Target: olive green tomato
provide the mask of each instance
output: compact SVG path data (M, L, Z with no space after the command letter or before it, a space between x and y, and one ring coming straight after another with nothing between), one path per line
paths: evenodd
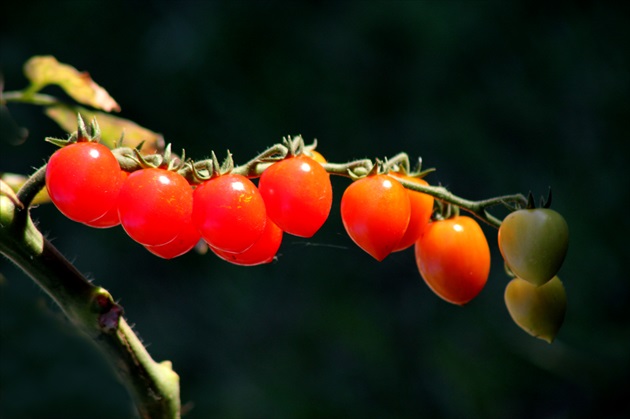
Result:
M518 210L509 214L502 222L498 235L498 242L501 253L507 265L516 276L530 282L535 285L543 285L557 274L567 254L569 232L565 219L556 211L544 208Z
M531 335L551 343L557 334L564 320L567 304L565 288L559 278L556 276L543 285L539 286L534 285L529 282L519 278L514 278L506 287L504 296L506 306L514 322L521 328Z

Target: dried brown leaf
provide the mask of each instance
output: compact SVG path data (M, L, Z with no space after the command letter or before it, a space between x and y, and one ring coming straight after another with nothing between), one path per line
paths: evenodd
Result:
M58 62L53 56L34 56L25 63L24 68L24 73L34 86L40 89L47 85L52 84L58 85L70 96L78 102L84 104L109 112L113 111L120 112L120 107L104 88L95 83L87 72L80 72L72 66Z

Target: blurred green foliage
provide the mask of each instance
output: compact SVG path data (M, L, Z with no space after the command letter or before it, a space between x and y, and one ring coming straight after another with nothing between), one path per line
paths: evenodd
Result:
M390 156L402 150L438 169L428 180L448 186L458 195L475 199L516 192L545 194L549 185L554 189L554 208L566 216L571 234L569 254L560 275L567 289L569 308L563 329L552 346L528 336L512 323L502 301L506 283L493 229L486 229L494 258L490 281L479 297L464 308L449 305L432 294L419 277L411 251L395 254L379 264L353 245L342 229L337 206L347 179L334 179L336 202L326 228L309 240L286 236L276 264L252 268L233 267L209 255L190 254L173 261L160 261L127 238L121 229L93 230L69 221L48 204L32 211L42 230L84 272L113 293L157 360L171 359L182 380L182 401L190 417L281 418L316 417L572 418L628 416L627 378L630 374L630 285L622 261L628 257L628 174L630 31L628 7L619 3L459 2L451 1L385 2L37 1L4 3L0 17L0 59L6 91L26 86L21 65L34 54L47 54L90 74L123 107L120 115L158 132L189 156L201 158L230 149L239 164L289 133L320 140L319 150L331 161ZM75 333L44 294L5 259L0 261L0 418L104 418L133 416L130 400L94 347ZM3 111L0 146L0 170L27 174L55 150L43 137L66 135L35 106L10 105L11 118L30 131L25 141ZM64 95L53 87L44 92Z

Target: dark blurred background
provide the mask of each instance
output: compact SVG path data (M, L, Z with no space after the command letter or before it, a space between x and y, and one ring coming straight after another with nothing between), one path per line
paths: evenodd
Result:
M502 300L506 279L496 243L496 231L486 228L494 259L492 272L485 290L464 309L444 302L429 291L417 272L412 250L393 255L379 263L353 245L341 226L337 203L348 180L334 178L336 198L328 224L310 240L285 236L277 264L250 268L232 266L210 255L189 254L170 262L158 259L127 238L122 229L94 230L67 220L50 204L32 211L42 230L85 273L114 294L156 360L171 360L181 379L182 401L189 418L306 418L310 417L553 418L628 417L630 332L628 260L628 150L630 111L630 12L621 3L463 2L276 2L12 1L2 5L0 63L7 91L26 87L21 65L31 56L48 54L87 72L121 104L122 116L163 134L167 141L196 159L230 150L240 164L288 134L301 134L309 141L317 137L320 151L333 162L390 156L402 150L438 169L427 180L445 185L462 197L477 199L517 192L543 194L553 187L555 209L565 215L571 230L570 252L560 273L568 292L569 306L565 323L553 345L528 336L512 322ZM48 297L5 259L0 260L0 418L121 418L135 415L129 398L95 347L74 331ZM26 142L14 141L5 125L0 149L0 170L28 174L56 149L42 139L66 134L36 107L11 104L9 109L16 122L30 131ZM49 88L45 92L64 97L60 89Z

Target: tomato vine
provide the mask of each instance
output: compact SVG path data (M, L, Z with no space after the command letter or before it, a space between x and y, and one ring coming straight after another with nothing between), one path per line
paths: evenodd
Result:
M134 397L142 417L179 417L179 378L168 362L156 363L127 324L122 309L107 291L91 283L43 237L30 218L30 209L39 193L46 188L53 203L69 218L101 229L121 224L129 236L157 256L169 259L190 251L201 238L220 259L239 265L248 266L272 262L285 234L311 238L327 220L332 206L331 174L352 180L342 196L340 212L345 230L354 242L380 262L390 253L414 246L419 274L436 294L452 304L463 305L472 300L485 286L490 271L490 252L486 238L476 219L499 229L499 245L509 273L515 278L506 289L504 301L515 323L532 335L551 342L562 324L566 307L565 289L556 275L564 259L568 243L568 227L561 215L547 208L533 209L533 200L519 193L474 201L460 197L441 185L430 185L424 178L431 170L412 169L406 152L384 159L360 159L344 163L330 162L316 151L317 142L306 144L301 136L286 137L241 165L236 165L230 151L221 163L212 150L209 158L197 160L174 154L155 134L126 120L93 111L90 126L85 126L81 108L69 106L52 97L38 93L45 84L59 84L78 102L109 112L118 108L116 101L90 79L50 57L36 57L28 63L38 77L24 91L3 93L0 103L19 102L48 107L67 116L70 111L77 115L76 130L68 140L46 139L61 147L48 161L18 187L11 188L0 178L0 251L28 274L49 294L76 326L104 348ZM130 127L150 142L106 139L96 120L106 120L109 128ZM489 211L492 207L503 205L511 212L504 222ZM44 77L59 70L72 80ZM88 161L92 152L104 160ZM459 209L469 212L474 218L459 215ZM549 233L558 236L550 241L545 238Z

